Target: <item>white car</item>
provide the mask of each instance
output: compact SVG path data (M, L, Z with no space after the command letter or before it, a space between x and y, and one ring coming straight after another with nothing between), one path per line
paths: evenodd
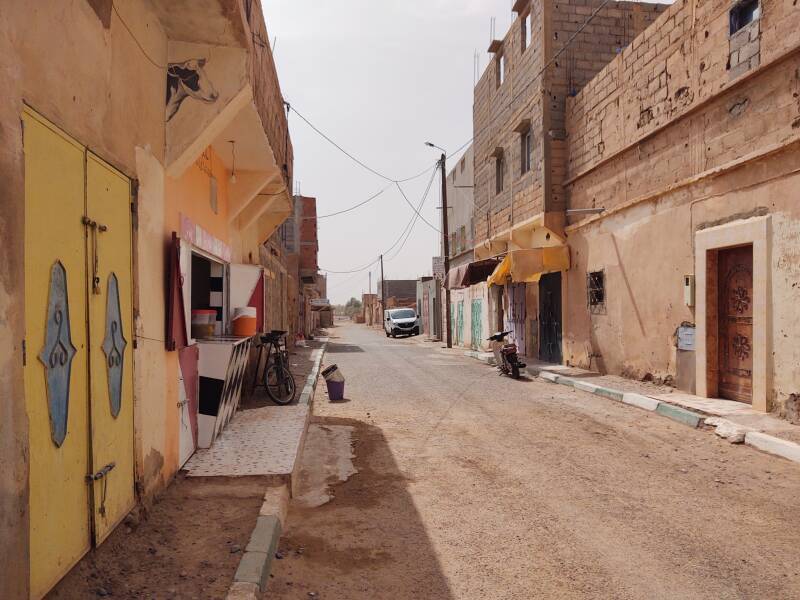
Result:
M415 310L408 308L399 308L384 311L384 329L387 337L395 337L398 335L419 335L420 331L420 320Z

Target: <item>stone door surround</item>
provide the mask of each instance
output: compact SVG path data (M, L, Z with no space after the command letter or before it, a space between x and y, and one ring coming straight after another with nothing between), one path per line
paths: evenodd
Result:
M697 396L714 398L717 394L718 375L717 310L717 250L733 247L752 244L753 250L753 349L752 404L753 409L767 412L770 408L771 371L768 362L770 354L769 341L771 283L770 268L771 259L770 232L771 217L767 215L740 220L695 232L696 318L696 378Z

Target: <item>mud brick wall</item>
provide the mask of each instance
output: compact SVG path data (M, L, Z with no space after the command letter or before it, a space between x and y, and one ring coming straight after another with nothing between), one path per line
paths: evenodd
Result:
M475 89L474 116L475 149L475 238L478 243L542 212L562 211L565 206L562 185L567 166L567 148L565 140L566 99L575 94L661 13L666 9L666 5L629 2L614 2L601 9L588 25L582 27L602 4L602 0L567 0L556 3L534 0L519 15L502 41L502 49L494 55ZM518 128L526 120L530 120L532 135L532 167L528 173L521 175L521 143ZM496 194L495 151L502 148L505 163L503 192ZM522 22L530 10L532 17L531 45L523 51ZM506 61L506 76L503 85L497 86L497 62L502 53ZM550 193L545 193L545 185L550 185Z
M798 112L798 78L796 57L790 65L777 66L771 74L762 74L757 70L793 51L800 28L800 7L794 1L762 0L760 18L731 36L729 11L734 3L720 0L677 0L665 13L567 103L568 203L570 208L601 206L610 209L664 189L683 179L714 168L786 139L796 133Z

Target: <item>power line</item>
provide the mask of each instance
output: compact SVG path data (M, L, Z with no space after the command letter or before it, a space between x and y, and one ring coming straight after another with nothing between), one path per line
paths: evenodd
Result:
M418 217L418 213L416 210L410 221L406 226L398 239L386 250L381 254L386 255L400 243L403 239L407 232L410 234ZM419 207L421 207L427 197L428 193L436 175L436 171L434 170L429 181L422 199L420 202ZM392 259L396 257L398 253L395 253L392 257ZM406 245L404 241L402 245Z
M166 69L166 65L161 65L153 59L149 55L120 14L114 2L112 0L111 7L119 20L146 59L154 66L159 69Z
M379 257L367 265L363 267L355 269L349 270L339 271L327 269L320 267L319 270L326 272L324 273L343 274L359 273L368 269L379 261Z
M406 242L419 215L418 210L416 210L410 221L406 224L397 240L381 254L387 254L403 241L401 248L405 245L404 237ZM327 273L340 274L346 274L357 273L365 271L380 261L380 256L367 265L354 269L338 271L327 269L320 267L320 270ZM437 171L433 169L425 193L418 207L421 208L429 192L431 186L436 175ZM397 251L392 258L396 257L400 253Z
M420 219L427 225L432 229L438 233L441 233L441 231L424 218L421 214L418 209L413 206L413 205L408 199L406 195L399 184L400 183L395 183L395 184L406 202L415 212Z
M385 193L392 185L388 185L375 194L363 201L346 209L324 215L303 217L304 220L316 219L316 220L328 218L347 213L361 207Z
M315 132L341 152L361 167L379 177L391 183L404 183L418 178L427 173L430 167L426 168L413 176L402 179L394 179L374 169L362 161L344 148L311 122L311 121L302 114L291 104L287 102L287 109L293 112Z
M429 182L425 192L418 206L418 210L415 210L416 215L410 225L409 231L400 247L397 250L390 258L386 259L387 262L392 260L398 256L410 238L416 222L417 217L421 218L419 211L425 202L427 198L432 184L435 179L436 171L434 171L434 175Z

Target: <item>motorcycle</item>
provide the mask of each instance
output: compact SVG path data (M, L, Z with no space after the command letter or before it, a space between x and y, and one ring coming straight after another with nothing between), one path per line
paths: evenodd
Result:
M520 375L520 369L524 368L526 364L519 361L516 344L505 342L505 338L512 332L505 331L503 332L498 332L486 339L490 341L492 350L495 356L495 362L501 374L509 375L514 379L519 379Z

